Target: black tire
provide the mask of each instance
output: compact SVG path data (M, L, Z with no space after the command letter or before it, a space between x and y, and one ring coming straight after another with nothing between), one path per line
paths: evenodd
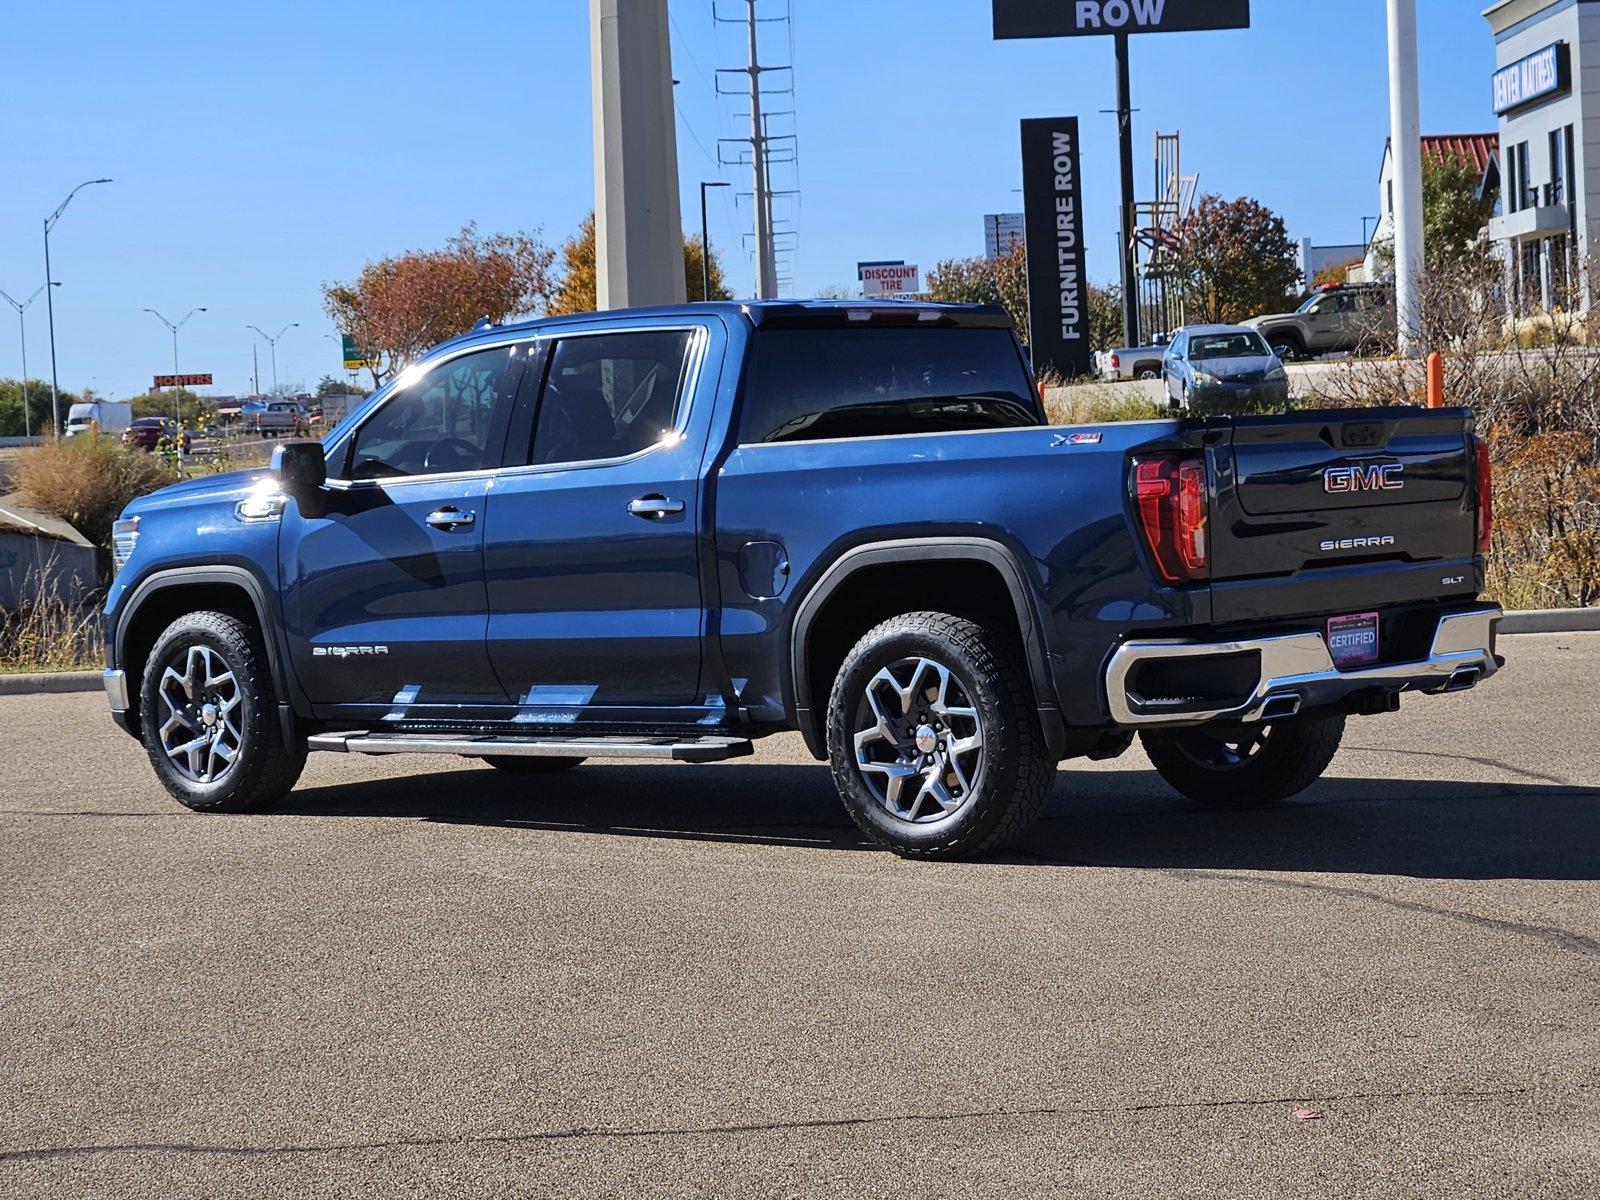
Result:
M1304 361L1310 357L1306 349L1297 338L1289 337L1280 337L1275 339L1269 338L1267 342L1276 355L1285 363Z
M828 707L827 740L835 785L850 816L870 839L907 858L958 859L979 856L1014 841L1033 824L1045 807L1055 772L1040 726L1027 668L1014 635L993 625L947 613L917 612L891 618L866 633L847 655L836 676ZM857 762L856 733L867 704L867 685L886 669L925 658L947 672L974 717L950 716L936 751L929 747L927 775L913 776L919 797L909 803L909 817L893 811L867 781ZM953 750L958 733L967 740L973 731L972 721L981 739L981 757L969 757L963 766L939 771L960 752ZM874 748L873 752L921 759L907 736ZM947 809L934 791L922 799L923 782L932 777L952 803ZM905 682L906 690L920 697L913 707L925 705L930 688L919 689L914 675ZM933 728L927 717L913 727ZM959 779L971 784L964 796ZM934 803L940 811L919 812Z
M548 775L575 768L587 760L582 757L555 757L507 755L483 756L482 761L498 770L517 775Z
M253 628L234 616L218 612L198 612L178 618L160 635L148 656L140 684L141 737L160 782L176 800L195 811L239 812L276 802L293 788L303 769L307 752L304 745L286 745L277 709L278 702L266 652ZM216 758L203 750L205 770L197 775L176 764L169 755L161 730L170 721L162 690L166 686L170 697L184 691L182 685L165 680L168 667L187 678L194 651L202 662L220 662L234 681L233 691L218 683L216 695L237 695L236 715L230 723L224 716L196 717L191 724L175 726L169 740L176 743L187 734L222 728L216 742L235 740L232 759L216 770ZM201 678L202 690L212 684Z
M1140 736L1147 755L1160 775L1179 792L1198 803L1217 808L1243 808L1281 802L1305 790L1323 774L1339 748L1346 721L1343 716L1218 731L1201 729L1143 732Z
M1135 380L1145 381L1159 379L1163 376L1160 370L1153 368L1141 368L1135 372Z

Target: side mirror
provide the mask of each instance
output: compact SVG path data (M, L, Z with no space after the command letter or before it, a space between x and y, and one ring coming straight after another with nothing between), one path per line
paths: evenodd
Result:
M273 451L271 467L284 493L299 498L314 494L325 484L327 476L324 449L320 441L306 439L281 442Z

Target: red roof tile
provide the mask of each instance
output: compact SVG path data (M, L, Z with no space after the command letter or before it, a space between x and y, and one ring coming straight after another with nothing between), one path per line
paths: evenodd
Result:
M1424 163L1438 163L1450 157L1464 158L1481 177L1485 173L1490 163L1498 158L1499 148L1498 133L1424 135L1420 140ZM1386 157L1391 144L1391 140L1386 140Z

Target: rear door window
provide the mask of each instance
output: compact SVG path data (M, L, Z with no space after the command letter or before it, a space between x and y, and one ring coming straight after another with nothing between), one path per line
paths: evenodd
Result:
M539 404L530 460L535 466L602 461L630 456L658 444L676 428L683 387L695 334L692 330L648 330L568 337L556 341Z
M761 331L754 338L752 366L743 401L739 441L744 444L939 432L1040 425L1044 422L1013 334L1005 329L842 328Z

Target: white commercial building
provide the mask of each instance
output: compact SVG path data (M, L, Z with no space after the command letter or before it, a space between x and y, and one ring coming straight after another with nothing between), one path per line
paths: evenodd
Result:
M1498 121L1503 189L1501 212L1491 223L1490 234L1507 258L1509 297L1517 311L1588 308L1589 296L1580 265L1589 259L1600 202L1600 0L1501 0L1483 11L1496 40L1496 69L1490 85Z

